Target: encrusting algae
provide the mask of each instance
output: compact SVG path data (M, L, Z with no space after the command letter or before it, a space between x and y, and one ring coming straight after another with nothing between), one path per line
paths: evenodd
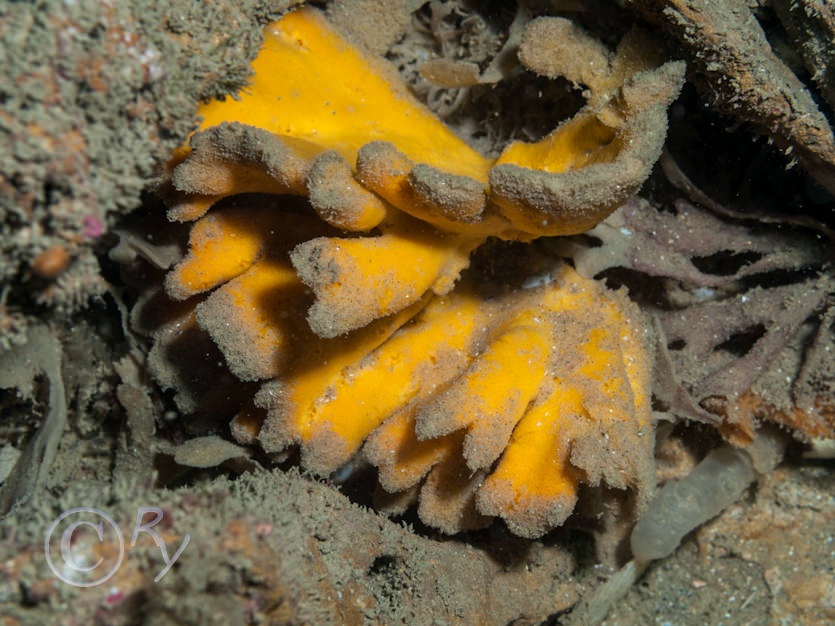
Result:
M514 533L534 538L561 524L573 510L580 483L635 490L643 500L654 487L650 386L652 352L643 314L625 297L559 263L518 287L486 283L472 271L459 281L473 251L489 237L526 241L545 235L577 234L596 224L639 189L659 154L664 138L666 109L681 88L683 64L669 63L655 67L633 33L613 55L581 33L576 39L600 57L594 76L564 74L589 88L589 103L538 143L511 143L495 161L478 154L411 96L394 70L345 41L317 10L302 7L269 26L250 87L237 98L203 105L201 130L172 159L167 197L171 221L192 221L188 254L167 274L164 289L170 303L158 292L143 299L133 315L137 321L159 306L150 365L162 386L178 388L177 402L183 412L230 412L234 438L275 453L298 444L304 468L330 474L360 450L379 471L381 507L398 512L416 500L422 521L450 533L485 525L494 516L502 517ZM519 57L534 70L549 76L557 71L536 58L531 40L563 30L565 20L542 18L532 21ZM213 344L231 373L210 382L214 394L203 398L184 391L212 366L200 362ZM214 403L229 388L232 399Z

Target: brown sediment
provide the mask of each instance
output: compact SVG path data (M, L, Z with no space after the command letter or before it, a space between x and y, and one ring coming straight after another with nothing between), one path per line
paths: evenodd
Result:
M821 112L808 89L777 56L749 6L730 0L635 0L631 3L649 20L659 24L676 38L688 53L693 82L729 114L756 126L759 132L773 138L823 186L835 193L835 136L826 118Z
M612 52L601 42L595 39L574 22L566 18L542 17L532 20L526 27L519 51L520 61L529 69L553 79L562 76L575 83L587 86L594 92L601 90L605 93L605 86L611 74Z
M802 55L807 70L829 106L831 113L835 113L835 51L830 44L835 38L835 7L830 3L808 0L793 1L779 0L773 5L781 22L788 32Z

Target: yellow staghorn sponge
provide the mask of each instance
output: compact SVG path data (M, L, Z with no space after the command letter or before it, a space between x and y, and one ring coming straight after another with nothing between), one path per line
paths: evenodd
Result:
M641 502L653 488L653 435L650 418L650 375L652 364L647 327L639 310L625 297L559 263L531 288L497 288L470 277L445 296L424 296L398 312L379 318L351 333L329 339L316 336L305 322L305 310L311 296L288 263L294 237L307 237L316 220L312 214L277 209L272 231L292 234L265 237L253 263L207 296L199 294L178 305L181 311L157 323L156 342L150 356L152 371L164 386L179 390L178 403L183 411L216 412L221 397L226 411L239 402L231 431L240 444L259 445L272 454L298 445L304 468L326 476L361 451L379 470L379 483L401 507L415 501L422 521L450 533L483 526L498 516L518 535L534 537L562 523L574 508L580 483L635 490ZM260 389L239 387L206 369L216 366L215 348L239 381L262 381ZM238 205L214 210L225 224L259 216L243 199ZM186 392L198 379L210 381L190 400ZM144 308L160 312L160 296L152 296Z
M322 337L333 337L350 329L360 328L378 318L401 310L419 299L428 291L443 295L452 288L461 270L468 267L470 251L481 242L473 239L439 232L432 227L402 215L397 222L378 236L351 238L321 237L304 242L294 249L290 258L301 279L315 293L316 301L309 311L308 321L312 329Z
M562 523L574 508L579 483L600 484L649 492L654 484L652 456L653 442L650 412L651 360L645 326L638 308L621 295L609 292L564 266L556 271L551 284L530 291L514 292L484 303L491 321L472 335L471 344L478 347L456 368L460 373L397 411L372 433L364 447L367 458L379 467L381 486L394 492L414 488L442 460L452 458L471 479L460 488L470 494L470 503L481 516L501 516L516 534L535 537ZM420 515L430 525L437 512L421 500ZM462 508L462 524L472 517Z
M490 236L527 241L542 235L577 233L592 226L638 189L661 148L667 107L680 87L682 65L632 62L635 45L608 54L596 43L601 69L578 78L594 82L588 106L538 143L511 143L496 161L481 157L411 96L395 72L345 41L315 9L301 8L268 27L251 87L238 98L202 106L202 130L172 159L168 195L170 220L191 222L187 254L168 271L162 290L141 299L133 317L155 337L148 366L185 414L229 417L235 440L277 454L298 446L304 468L325 476L361 452L378 469L381 501L393 512L415 503L422 521L449 533L483 526L500 516L516 534L534 538L561 524L573 510L581 484L634 490L642 503L654 487L648 328L638 308L624 297L550 259L547 272L526 288L493 284L471 271L460 281L472 251ZM553 37L553 29L539 23L528 38Z
M575 45L546 63L531 52L521 56L533 70L551 75L562 73L587 82L591 95L588 105L537 143L513 142L495 161L478 154L410 94L407 86L386 62L353 46L315 9L304 6L266 27L264 47L253 63L252 85L235 97L201 106L201 128L170 162L169 218L180 222L200 219L218 202L232 195L250 193L304 195L320 218L342 232L364 234L350 239L328 236L300 244L290 261L316 297L308 321L319 336L333 338L408 306L428 291L445 294L468 263L468 254L490 236L524 241L543 235L577 234L591 228L636 192L658 158L666 129L666 109L679 92L683 77L683 63L660 63L653 52L634 44L629 35L613 54L587 36L541 17L529 23L522 51L544 48L568 34ZM198 221L191 243L194 258L211 258L228 246L229 256L243 267L259 254L251 237L202 238L199 231L215 226ZM183 269L168 281L169 295L182 299L229 278L219 268ZM593 74L572 69L581 49L599 66ZM237 273L230 261L225 273Z
M277 451L294 442L301 446L303 466L321 474L330 473L352 457L364 443L365 456L379 468L382 488L396 493L419 486L419 513L424 521L450 532L482 524L491 516L501 516L516 534L535 537L562 523L574 508L579 482L650 491L653 485L653 438L650 417L650 352L643 317L633 303L561 265L553 274L549 284L530 290L514 290L489 299L467 282L445 297L435 297L414 319L364 355L359 342L351 352L339 348L314 356L329 365L295 374L294 368L263 386L254 403L266 411L258 440L267 451ZM454 489L438 476L456 476Z
M452 297L434 299L412 324L399 330L377 349L363 354L352 354L350 361L346 360L333 378L322 379L320 372L313 372L319 386L313 390L305 378L300 385L291 372L263 388L255 402L269 411L259 438L262 446L269 451L281 448L292 442L301 444L304 465L322 474L331 472L357 452L365 438L391 414L445 382L467 364L472 348L471 343L487 322L488 311L481 299L461 291ZM332 362L330 355L325 355L326 361ZM341 358L345 353L337 348Z

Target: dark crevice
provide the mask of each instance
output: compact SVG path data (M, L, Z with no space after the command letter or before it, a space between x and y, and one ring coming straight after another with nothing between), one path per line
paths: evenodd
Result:
M695 267L703 273L720 276L731 276L735 274L743 267L753 263L762 258L762 254L755 252L734 252L730 250L724 250L707 256L692 257L691 261Z
M765 334L766 330L762 324L758 324L754 326L732 335L725 341L717 346L715 350L723 350L732 354L737 357L742 357L746 355L757 341Z

